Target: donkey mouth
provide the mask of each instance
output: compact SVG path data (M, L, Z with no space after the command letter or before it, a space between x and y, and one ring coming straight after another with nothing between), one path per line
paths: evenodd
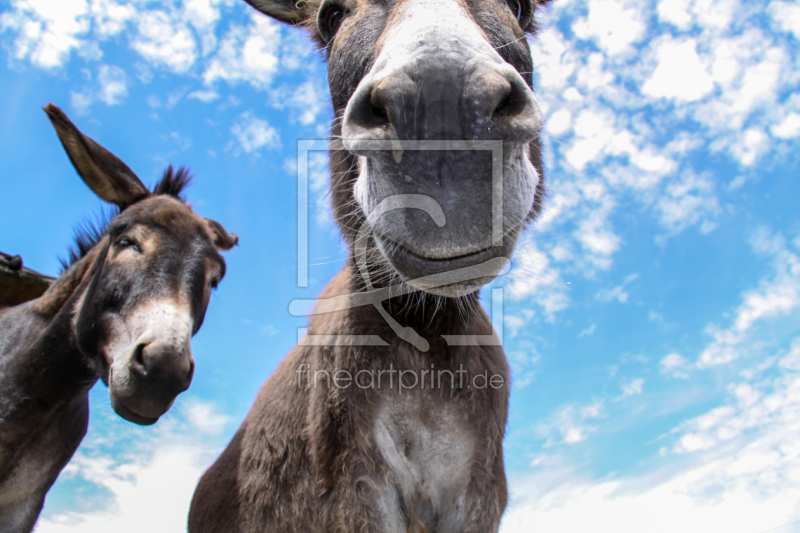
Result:
M159 417L153 418L144 416L137 413L125 406L120 399L113 394L110 394L110 396L112 407L117 414L126 420L133 423L144 426L154 425L158 421Z
M459 297L474 292L504 272L510 264L508 257L513 249L513 244L508 251L506 246L491 247L475 252L435 258L427 257L385 237L375 235L376 242L382 254L405 282L413 287L438 296Z

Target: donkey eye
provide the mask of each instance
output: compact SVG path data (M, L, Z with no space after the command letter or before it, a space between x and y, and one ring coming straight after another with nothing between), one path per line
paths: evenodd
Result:
M508 6L516 18L519 23L522 19L523 11L522 6L519 0L505 0Z
M212 279L209 284L212 290L215 290L218 286L220 280L215 278L216 279Z
M117 239L115 243L119 248L131 248L138 252L142 252L141 251L137 243L131 239L124 236Z
M335 4L332 4L321 12L318 21L320 30L325 40L329 42L336 34L340 27L344 17L349 11Z

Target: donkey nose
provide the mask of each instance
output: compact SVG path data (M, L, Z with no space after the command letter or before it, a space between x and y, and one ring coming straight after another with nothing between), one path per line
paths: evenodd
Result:
M346 109L343 126L344 145L353 152L365 155L362 148L370 146L357 141L376 140L500 140L523 143L536 139L541 130L542 120L531 91L523 79L511 66L480 61L469 69L431 77L410 75L418 65L407 65L377 80L363 83L352 97ZM415 79L426 80L419 83Z
M182 346L176 346L170 343L156 342L138 344L132 352L128 362L129 369L133 375L141 381L153 384L175 395L188 389L192 379L194 370L194 361L190 351Z

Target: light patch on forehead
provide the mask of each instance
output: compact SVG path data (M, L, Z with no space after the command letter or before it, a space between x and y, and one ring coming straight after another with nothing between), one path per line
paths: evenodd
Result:
M462 0L400 0L388 18L386 29L376 45L379 57L385 53L400 53L403 47L405 53L410 53L418 49L427 47L433 44L447 46L448 42L456 46L464 46L482 51L494 51L488 37L478 23L473 19L467 4ZM435 41L430 39L430 35L436 35ZM494 55L501 57L495 51Z

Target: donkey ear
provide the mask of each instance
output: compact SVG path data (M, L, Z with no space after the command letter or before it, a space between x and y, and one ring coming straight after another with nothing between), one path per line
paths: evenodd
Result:
M220 223L211 219L205 219L213 236L213 241L218 249L226 251L231 249L238 244L239 238L236 234L228 233Z
M290 24L298 25L304 22L308 17L308 4L306 0L244 0L249 4L261 12L279 21Z
M122 209L149 195L149 191L129 167L110 152L80 132L61 109L50 103L44 109L73 165L83 180L95 194L105 201L115 204Z

